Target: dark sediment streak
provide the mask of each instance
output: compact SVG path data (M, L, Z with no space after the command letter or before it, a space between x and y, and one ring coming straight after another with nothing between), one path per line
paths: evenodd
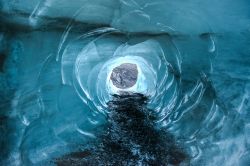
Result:
M109 125L106 133L100 137L100 140L93 144L93 147L80 152L75 152L56 160L56 164L61 166L66 165L170 165L178 165L188 158L183 149L179 148L173 137L166 132L155 128L153 122L154 116L151 115L151 110L147 109L146 105L147 103L147 97L140 94L125 93L121 95L114 95L113 100L108 103L111 112L109 116Z
M0 72L3 72L4 70L4 63L6 59L6 55L2 53L0 53Z

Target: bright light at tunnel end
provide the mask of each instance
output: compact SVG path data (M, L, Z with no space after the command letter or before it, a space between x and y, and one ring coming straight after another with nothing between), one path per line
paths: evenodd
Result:
M112 59L104 64L107 70L106 86L106 90L112 95L113 94L119 94L123 92L128 92L137 93L148 94L149 90L151 89L153 90L156 86L154 82L152 82L156 76L155 76L153 71L151 71L150 66L143 58L136 56L123 56L125 57L120 57L113 59ZM111 78L112 76L113 71L116 67L117 68L125 64L137 65L136 66L137 72L137 78L133 86L129 86L125 88L120 88L114 85L114 83ZM151 75L148 77L147 73ZM147 79L146 77L145 75L147 75Z

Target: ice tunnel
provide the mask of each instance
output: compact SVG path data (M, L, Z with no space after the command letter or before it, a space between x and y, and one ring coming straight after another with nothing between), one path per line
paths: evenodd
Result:
M81 165L112 165L119 166L136 165L155 166L159 165L202 166L250 166L250 13L250 2L246 0L202 0L175 1L165 0L57 0L0 0L0 165L11 166L56 165L60 166Z

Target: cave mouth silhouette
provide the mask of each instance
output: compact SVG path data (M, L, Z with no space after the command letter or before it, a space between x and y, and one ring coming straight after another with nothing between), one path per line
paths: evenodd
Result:
M128 63L124 63L116 67L112 70L112 74L111 74L110 78L114 86L115 86L120 89L126 89L131 87L135 85L137 81L138 75L138 71L137 66L136 64Z

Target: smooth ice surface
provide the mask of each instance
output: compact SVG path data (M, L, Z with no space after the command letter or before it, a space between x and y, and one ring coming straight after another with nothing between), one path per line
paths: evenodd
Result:
M158 0L153 1L145 0L73 0L0 0L0 157L0 165L54 165L55 159L88 146L90 142L97 139L99 134L105 131L106 118L110 113L107 103L112 99L112 94L118 94L120 90L113 86L109 79L113 69L123 63L129 63L136 64L138 68L138 76L136 84L126 90L143 94L149 97L148 106L157 116L154 122L156 127L170 133L187 151L190 156L190 161L184 164L197 166L204 165L246 166L250 165L250 101L250 2L246 0L205 0L201 1L195 0L180 1Z

